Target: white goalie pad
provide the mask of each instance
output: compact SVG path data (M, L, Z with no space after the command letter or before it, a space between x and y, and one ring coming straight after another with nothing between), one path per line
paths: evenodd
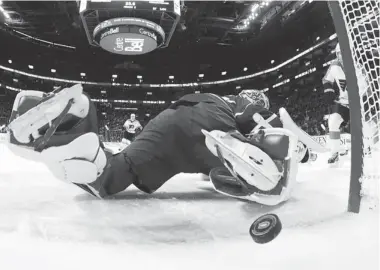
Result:
M89 106L89 100L83 95L83 88L80 84L46 95L45 93L37 91L24 91L19 93L14 101L12 115L14 116L8 127L17 142L23 144L27 144L31 142L31 139L35 139L41 136L38 132L41 128L47 125L51 126L54 120L63 113L72 115L83 118L88 114ZM37 98L42 99L40 103L19 116L18 109L24 100L30 98Z
M206 145L213 154L221 159L224 164L233 175L237 177L239 176L250 185L264 192L270 191L276 187L280 181L284 182L288 187L289 183L288 178L294 175L290 173L289 168L297 168L297 163L296 159L291 157L297 154L297 137L289 131L280 128L265 129L265 136L278 135L286 135L289 139L289 143L286 150L286 155L283 160L279 160L277 165L269 155L257 147L248 142L244 142L231 136L230 134L217 130L209 132L202 130L206 137ZM285 164L288 166L281 166Z
M245 181L261 190L266 191L273 189L281 178L282 174L277 168L276 164L274 162L267 154L257 147L239 140L224 132L216 130L209 132L202 130L203 133L206 137L206 145L211 152L216 156L219 156L218 149L219 147L220 153L226 162L225 166L229 169L231 173L235 175L238 173Z
M291 131L280 128L265 129L265 135L284 135L289 137L289 143L286 156L281 162L281 166L277 166L273 160L264 152L257 147L247 142L243 142L231 136L230 134L217 130L209 132L202 130L206 137L206 145L211 152L216 156L221 155L224 160L224 164L230 172L236 178L241 178L256 189L252 192L244 194L238 194L217 188L213 182L212 184L215 190L220 193L228 196L251 201L266 205L275 205L288 199L294 186L298 168L298 162L296 158L298 138ZM272 192L275 187L276 192Z

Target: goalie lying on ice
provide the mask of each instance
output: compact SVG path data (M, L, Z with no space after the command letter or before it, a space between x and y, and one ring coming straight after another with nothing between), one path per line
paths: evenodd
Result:
M9 140L12 151L20 156L44 162L56 177L66 182L73 183L95 196L104 198L122 191L132 184L146 193L154 192L173 176L181 172L209 174L215 190L226 195L253 201L264 204L274 205L288 198L296 177L298 162L307 160L309 153L308 148L315 148L315 142L296 126L284 109L280 109L281 120L269 110L269 103L264 94L254 90L244 91L238 95L221 97L213 94L190 94L183 97L150 121L136 139L125 149L113 152L101 143L97 134L97 120L95 106L83 92L81 84L47 94L34 91L25 91L18 94L15 100L9 126Z

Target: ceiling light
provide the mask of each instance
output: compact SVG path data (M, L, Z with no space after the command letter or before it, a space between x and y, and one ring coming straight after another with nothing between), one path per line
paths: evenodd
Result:
M228 73L225 71L224 71L220 74L225 75Z
M257 4L255 4L251 6L251 13L254 13L259 7L259 5Z
M12 60L8 60L8 63L11 64L12 64Z
M174 79L174 76L170 75L169 78L170 79Z
M80 76L85 77L87 75L84 73L80 73Z
M139 79L142 79L142 76L141 75L137 75L138 80Z
M7 11L5 11L3 7L0 5L0 11L4 16L6 19L10 19L10 16Z
M57 71L55 69L51 69L51 72L54 73Z
M298 53L299 49L299 48L297 48L296 50Z
M271 64L273 64L275 61L276 60L271 60Z
M34 69L33 65L28 65L29 69Z
M243 71L247 71L249 69L246 67L244 67Z
M320 39L319 35L316 39L318 41Z
M241 86L236 86L236 89L241 89Z
M113 74L112 77L113 78L117 78L119 76L117 74Z
M203 78L204 76L204 74L199 74L199 78Z

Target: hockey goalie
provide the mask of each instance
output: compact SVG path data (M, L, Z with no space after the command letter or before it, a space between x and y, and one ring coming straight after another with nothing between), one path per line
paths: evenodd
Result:
M212 94L192 94L184 96L149 122L137 138L126 148L114 151L104 146L99 140L95 106L84 93L81 85L58 90L48 94L36 91L25 91L18 94L15 100L9 126L9 147L14 153L23 157L44 162L52 173L59 179L65 182L74 184L98 198L107 198L133 185L142 191L150 194L156 191L177 173L202 173L210 176L210 181L217 192L230 196L267 205L275 205L288 199L290 195L296 179L298 163L308 161L309 149L319 152L324 149L297 127L283 108L279 112L280 118L269 110L269 101L264 94L255 90L243 90L239 95L219 96Z

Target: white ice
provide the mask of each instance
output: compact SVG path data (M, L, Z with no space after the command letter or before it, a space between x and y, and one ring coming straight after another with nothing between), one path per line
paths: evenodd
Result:
M299 183L291 199L286 203L276 207L267 207L228 198L209 190L201 189L197 185L200 175L178 175L154 195L145 195L135 190L129 190L110 200L99 201L74 186L62 183L51 175L42 164L33 162L14 156L5 146L0 144L0 269L8 270L19 269L57 270L62 269L163 269L167 270L198 269L261 269L289 269L293 270L328 269L379 269L379 216L376 210L364 210L359 214L351 214L346 212L349 183L349 165L345 164L340 168L327 168L325 159L321 157L314 164L301 167L298 179ZM264 245L254 243L247 232L251 224L259 215L269 212L278 214L283 224L283 232L273 241Z

